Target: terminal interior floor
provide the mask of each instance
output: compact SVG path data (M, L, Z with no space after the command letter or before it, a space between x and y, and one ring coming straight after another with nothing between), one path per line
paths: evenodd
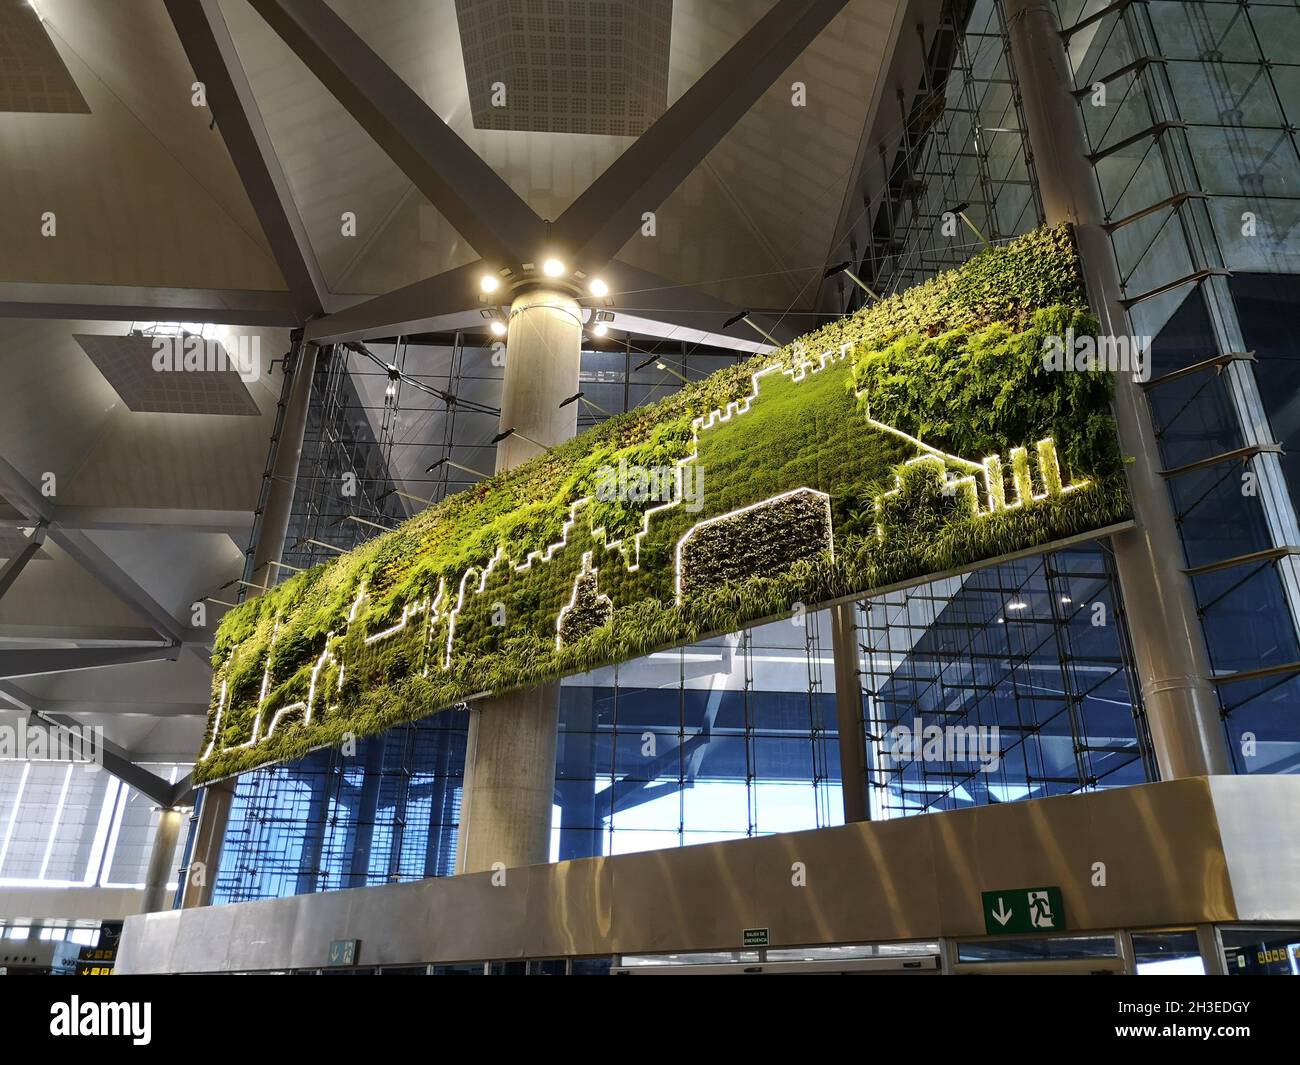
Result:
M1300 975L1300 80L1300 5L1273 0L0 0L0 975L318 974L323 975Z

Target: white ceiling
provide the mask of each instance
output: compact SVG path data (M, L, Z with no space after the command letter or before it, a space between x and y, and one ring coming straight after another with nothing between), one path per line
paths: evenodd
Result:
M0 282L283 291L285 284L210 113L191 104L192 71L161 0L38 0L50 37L89 106L90 114L0 114ZM231 328L231 334L261 337L262 372L248 387L262 414L256 417L136 413L127 409L72 337L76 333L125 334L129 322L0 319L0 457L31 486L54 474L57 506L151 515L150 528L92 529L84 534L130 582L188 627L191 603L239 575L282 380L268 365L288 348L287 330ZM620 259L742 306L807 313L842 216L878 99L881 66L898 32L902 0L850 0L845 9L665 202L656 206L658 236L629 240ZM243 0L219 0L326 282L335 293L379 294L471 261L478 256ZM472 123L453 0L330 0L335 11L543 218L555 219L630 145L630 137L477 130ZM211 672L197 643L172 662L136 664L12 681L22 690L108 729L109 738L143 756L179 758L198 747L203 718L176 711L207 704ZM32 561L0 601L0 647L93 645L96 641L150 639L148 620L56 545L46 543L49 558ZM675 0L669 61L670 105L771 7L773 0ZM194 515L212 510L230 515L231 534L209 530ZM359 233L352 239L339 232L342 211L356 212ZM57 236L41 236L42 213L55 212ZM805 83L807 106L792 107L791 85ZM412 408L406 434L420 431L422 412Z

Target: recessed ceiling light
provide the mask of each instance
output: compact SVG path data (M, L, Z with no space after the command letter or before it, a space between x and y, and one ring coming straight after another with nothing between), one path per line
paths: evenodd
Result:
M608 285L601 278L593 278L589 285L589 289L592 294L597 297L605 297L609 291Z
M565 264L561 261L555 258L549 258L544 261L542 269L545 274L550 277L561 277L566 271Z
M496 291L500 286L500 280L494 275L490 274L486 274L481 278L480 285L481 291L485 293L491 293Z
M507 332L507 328L504 322L500 321L499 319L495 319L490 324L490 328L492 333L498 336L504 336Z

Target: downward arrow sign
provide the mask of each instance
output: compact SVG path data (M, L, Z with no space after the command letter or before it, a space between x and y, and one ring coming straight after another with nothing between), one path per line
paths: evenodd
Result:
M1002 897L998 897L998 908L992 912L992 915L997 922L1004 927L1013 915L1013 911L1006 909Z

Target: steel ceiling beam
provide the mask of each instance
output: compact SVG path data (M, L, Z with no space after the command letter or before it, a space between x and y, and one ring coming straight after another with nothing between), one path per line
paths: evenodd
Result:
M48 537L106 588L148 620L156 630L174 644L196 645L207 639L207 634L184 625L133 578L119 567L111 558L82 531L62 527L54 521L56 508L30 484L14 466L0 457L0 493L35 522L48 526Z
M42 524L34 529L21 549L0 568L0 599L6 593L31 559L40 549L45 540L46 530Z
M724 329L722 324L739 310L729 302L617 260L606 265L601 276L611 288L608 300L583 299L596 310L611 310L615 315L614 327L644 335L752 352L768 351L771 346L761 341L743 323ZM366 300L305 325L304 338L319 345L419 334L484 328L477 282L486 265L479 261L412 284L385 295ZM797 334L794 327L757 312L751 317L785 343Z
M590 273L602 270L641 226L643 212L656 210L837 15L848 0L777 0L773 7L582 194L564 212L554 225L554 240L578 267Z
M166 660L174 661L180 654L180 645L160 645L150 647L118 648L45 648L0 649L0 678L35 676L120 665Z
M323 0L249 0L261 16L402 171L480 255L504 266L531 261L543 250L547 228L534 212L485 161L476 154Z
M300 321L324 314L328 291L305 228L219 6L217 0L166 0L167 11L196 76L204 85L208 105L289 290Z
M188 797L191 789L189 774L174 785L136 763L130 753L116 744L100 735L95 740L95 751L99 762L111 774L165 808L169 808ZM69 718L44 709L46 703L13 684L0 680L0 697L17 709L28 713L46 724L84 737L84 726Z
M143 794L165 809L171 808L176 802L177 789L175 785L133 761L129 752L100 736L96 743L99 759L105 770L135 790ZM81 726L76 722L60 716L36 711L35 716L48 724L76 734L81 734Z
M143 616L162 634L178 645L189 641L193 634L132 577L119 567L116 562L82 531L55 527L50 530L50 539L116 596Z
M771 350L742 322L724 330L723 324L740 310L725 300L714 297L687 285L669 281L655 274L615 259L602 269L601 276L610 287L610 306L606 308L615 314L614 328L626 327L630 322L648 322L670 327L664 331L647 327L631 330L670 339L677 339L754 352ZM783 343L794 339L797 329L784 322L756 312L750 316Z
M300 323L293 295L286 291L184 289L90 284L53 284L18 282L0 282L0 318L17 318L80 321L169 321L290 328Z
M198 534L224 534L246 536L252 525L254 516L251 511L173 508L86 506L77 505L58 505L52 508L52 523L66 529L117 531L159 531Z
M481 260L414 283L387 294L368 299L304 326L304 340L322 345L418 333L482 327L485 323L479 311L478 279L485 267Z
M52 699L40 698L38 708L43 712L77 716L88 715L116 718L130 718L169 719L206 716L210 709L209 703L189 702L124 702L112 701Z

